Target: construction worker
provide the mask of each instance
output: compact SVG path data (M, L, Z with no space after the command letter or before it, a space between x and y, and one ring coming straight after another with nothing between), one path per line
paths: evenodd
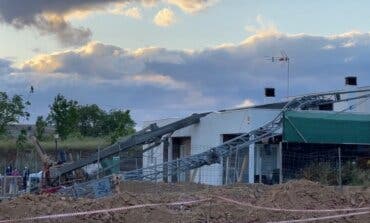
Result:
M12 165L11 164L7 166L6 169L6 174L4 175L8 176L11 176L12 174Z

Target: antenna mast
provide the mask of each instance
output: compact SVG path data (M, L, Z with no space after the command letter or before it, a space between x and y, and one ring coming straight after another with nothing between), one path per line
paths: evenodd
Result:
M286 63L287 65L287 98L291 97L290 96L290 59L286 52L283 49L280 56L275 56L267 58L272 62L275 63Z

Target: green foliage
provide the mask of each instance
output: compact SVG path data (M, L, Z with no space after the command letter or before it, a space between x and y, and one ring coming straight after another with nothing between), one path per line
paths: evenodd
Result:
M46 126L47 126L47 122L43 119L43 116L38 116L35 124L36 128L36 138L39 140L43 140Z
M305 179L313 181L319 182L324 185L339 185L339 172L338 167L333 167L330 163L326 162L315 162L303 169L302 174ZM342 166L342 185L362 186L366 186L370 185L370 172L367 170L359 168L356 164L349 162Z
M66 139L68 135L69 135L78 131L78 121L79 117L78 112L78 102L73 100L68 100L59 93L55 98L53 103L50 107L50 113L48 118L51 123L55 126L57 132L62 139Z
M82 136L91 136L96 137L100 135L102 135L103 131L104 122L105 118L107 115L105 111L101 109L95 104L91 105L79 106L78 111L79 115L79 119L78 123L79 131L80 132Z
M24 149L27 142L27 133L25 129L22 129L20 133L17 138L16 143L16 148L21 150Z
M107 112L101 109L96 104L90 105L78 105L78 102L73 100L68 100L62 95L58 94L54 101L53 105L50 106L50 113L48 118L55 127L57 132L64 141L68 136L73 137L91 137L110 136L112 144L119 138L136 132L134 128L136 123L132 120L129 110L114 110Z
M112 143L116 142L119 138L128 135L133 134L135 131L134 127L136 123L131 119L130 112L129 110L124 111L118 110L112 110L107 117L107 119L104 127L105 127L107 132L111 133L111 141Z
M23 98L19 95L15 95L11 98L10 99L6 92L0 92L0 135L4 134L8 125L12 123L18 123L20 118L24 117L28 118L29 117L29 113L25 111L27 105L31 105L30 104L29 102L24 102Z
M324 185L337 185L338 183L338 173L337 171L330 163L326 162L315 162L303 169L302 174L305 179L317 182L319 182Z
M79 133L84 137L89 136L87 137L110 136L111 138L111 142L113 143L119 138L123 136L129 135L135 132L134 127L136 123L131 118L129 110L113 110L108 113L98 107L96 104L91 105L79 106L78 111L78 121Z
M110 145L110 139L107 137L80 137L69 135L69 137L65 140L58 142L58 147L65 149L72 150L92 150L96 151L97 147L103 148ZM6 151L13 150L17 150L16 144L17 138L6 136L0 136L0 151L2 150ZM54 152L55 148L55 142L53 137L48 138L46 135L41 143L43 148L48 151ZM33 149L34 145L28 140L24 145L24 149Z
M355 163L348 162L343 166L342 173L342 180L344 185L361 186L370 186L370 171L368 170L359 168Z

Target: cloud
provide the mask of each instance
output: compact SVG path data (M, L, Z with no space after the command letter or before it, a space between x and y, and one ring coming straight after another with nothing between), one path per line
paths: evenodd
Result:
M349 32L344 34L325 36L319 36L304 34L285 34L278 31L267 35L254 34L237 44L225 44L201 50L173 50L164 48L150 47L132 50L97 42L91 42L76 49L38 55L26 61L19 67L11 67L10 60L0 60L0 88L5 89L26 89L25 85L33 83L40 92L37 103L50 103L52 96L59 92L84 103L97 103L103 105L109 104L108 108L123 107L132 109L138 120L184 115L196 112L221 109L263 103L264 96L263 90L266 86L276 88L277 99L285 98L286 89L286 64L272 63L266 60L266 56L280 55L280 50L285 50L291 58L290 92L294 95L344 88L344 76L351 74L358 76L359 85L370 85L370 66L367 60L367 56L370 49L370 33ZM350 47L342 47L350 41L357 43ZM333 46L329 51L323 46ZM47 110L47 105L38 104Z
M81 27L77 28L76 27L72 27L70 23L66 22L63 18L57 15L53 14L38 16L35 20L34 26L39 30L40 34L45 35L50 33L54 34L59 42L64 46L73 46L85 44L86 42L90 41L92 33L90 29L85 28Z
M125 15L132 18L137 19L141 19L142 17L140 9L136 7L131 7L133 8L130 8L124 11L124 15Z
M92 33L90 29L82 27L75 27L71 24L70 20L78 18L79 19L83 18L92 13L98 11L105 11L116 14L122 14L137 19L141 18L141 14L140 9L136 7L132 7L128 9L121 8L126 6L131 3L140 3L145 6L152 5L162 2L174 5L189 13L200 11L214 4L215 0L91 0L87 1L75 0L34 0L30 1L20 0L0 0L0 22L10 25L18 29L33 28L37 29L42 35L54 35L63 46L77 46L85 44L91 40ZM172 13L167 9L159 20L159 24L165 25L170 25L173 21L171 18ZM165 20L165 17L169 18L170 20ZM110 9L113 4L114 8Z
M322 46L322 49L329 50L335 49L335 46L328 44L329 45L325 45L323 48Z
M0 4L0 21L1 21L18 29L22 29L30 27L35 28L42 34L55 35L57 39L62 45L69 46L84 44L90 40L91 36L91 32L89 29L80 27L74 27L65 19L69 16L87 13L89 10L93 10L101 8L106 4L113 1L100 1L96 0L88 1L75 1L69 0L65 1L51 0L36 0L32 1L14 0L2 0Z
M166 27L172 25L175 21L175 16L172 10L168 8L163 8L165 9L160 10L156 15L153 20L153 21L157 26Z
M203 10L215 4L219 0L167 0L168 3L175 5L182 9L184 11L190 13L198 12Z
M159 85L175 89L185 89L188 87L190 88L186 83L177 81L172 78L169 76L158 74L150 74L146 75L134 75L129 79L139 84Z
M171 89L183 90L190 86L200 92L207 97L217 97L220 106L233 106L245 100L245 96L251 94L254 102L262 101L263 97L263 87L272 86L276 88L278 97L285 97L286 79L286 68L284 64L272 63L266 60L266 56L279 55L281 50L285 50L291 58L291 91L295 94L339 88L343 86L343 77L350 73L355 73L364 84L370 81L369 66L365 58L370 47L370 33L351 33L329 36L315 36L304 34L290 35L277 32L269 35L254 34L238 44L227 44L197 51L175 50L153 47L130 50L97 42L93 42L74 50L70 50L40 55L24 62L21 67L22 72L34 72L46 75L57 73L76 76L81 79L123 84L138 83ZM357 43L351 48L339 47L351 40ZM326 45L334 46L331 50L324 49Z
M127 3L116 3L112 9L109 9L109 13L117 15L123 15L136 19L142 19L142 17L141 10L137 7L135 7L127 8L129 4Z
M14 71L14 70L11 66L12 62L8 60L5 59L1 59L0 57L0 76L3 76L8 75Z
M246 99L239 104L235 106L237 108L250 107L255 105L255 103L250 99Z

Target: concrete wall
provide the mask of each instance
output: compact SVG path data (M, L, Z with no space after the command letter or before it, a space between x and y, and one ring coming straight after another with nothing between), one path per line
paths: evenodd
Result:
M222 134L232 134L245 133L257 128L270 121L279 113L280 110L248 108L248 109L224 111L225 112L215 112L208 115L200 120L200 123L178 130L171 136L176 137L191 137L191 153L192 155L200 153L209 149L222 143ZM214 164L212 165L199 168L199 170L195 171L194 182L216 185L222 185L222 164ZM143 167L150 166L152 163L152 155L155 157L157 165L163 162L163 145L160 145L152 151L148 151L144 155ZM180 119L165 119L151 122L145 122L143 126L147 126L152 123L156 123L159 127Z

